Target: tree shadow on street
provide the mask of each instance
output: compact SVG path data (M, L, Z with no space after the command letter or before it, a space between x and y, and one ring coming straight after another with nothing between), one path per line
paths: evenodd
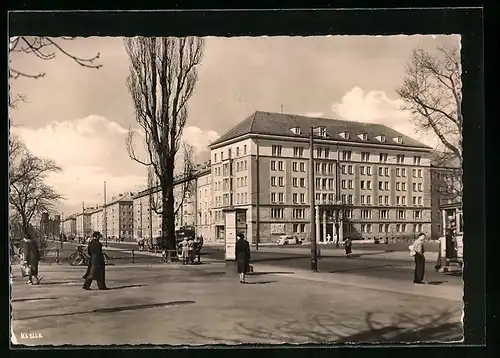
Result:
M253 344L343 344L380 343L391 344L426 342L426 343L460 341L463 336L463 331L459 312L447 310L434 312L429 314L407 313L396 314L385 320L377 319L375 313L367 312L364 319L355 319L339 313L315 314L308 317L305 322L292 319L277 323L273 326L264 327L254 323L237 323L233 329L237 337L246 337L244 340L213 336L208 333L200 332L192 328L186 333L211 344L240 344L244 345Z
M357 271L366 270L383 268L392 267L396 266L398 265L388 264L386 265L376 265L358 268L353 268L343 269L331 271L329 272L332 273L346 272Z
M142 284L136 284L134 285L125 285L121 286L109 287L109 290L116 290L130 288L143 287L148 285Z
M265 284L274 283L278 281L246 281L245 284Z
M285 271L283 272L254 272L247 274L250 276L270 275L281 274L293 274L294 272Z
M88 314L97 313L110 313L127 311L143 309L158 308L183 305L197 303L194 301L187 300L185 301L173 301L161 303L157 303L136 305L124 306L112 307L108 307L85 311L69 312L62 313L41 315L16 318L13 319L18 321L42 318L52 317L56 317L71 316Z
M31 298L26 298L12 299L11 302L27 302L31 301L48 300L54 300L59 298L51 297L33 297Z

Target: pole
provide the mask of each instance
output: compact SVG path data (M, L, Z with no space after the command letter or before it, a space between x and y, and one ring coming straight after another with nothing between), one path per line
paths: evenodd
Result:
M311 127L310 140L310 149L309 172L309 186L310 208L310 226L311 248L311 271L317 271L317 250L315 220L315 199L314 176L314 129L315 128Z
M256 143L256 245L255 247L257 251L259 249L260 235L260 170L259 143L257 138Z
M107 194L106 181L104 181L104 197L103 216L104 235L105 239L105 247L107 247L108 241L107 243L108 238L107 231L107 212L106 208L107 204Z
M84 213L85 209L84 202L82 202L82 238L85 239L84 220Z

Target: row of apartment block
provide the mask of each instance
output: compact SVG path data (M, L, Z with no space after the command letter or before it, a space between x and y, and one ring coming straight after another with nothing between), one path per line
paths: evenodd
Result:
M423 232L435 237L440 234L439 211L434 185L435 169L432 165L432 149L409 137L382 125L262 112L256 112L209 145L211 159L194 177L190 194L186 197L180 184L173 189L177 204L176 226L195 226L197 233L209 241L224 239L224 210L231 207L246 209L246 232L250 241L274 242L282 235L293 235L305 238L310 237L310 184L314 186L315 194L317 237L322 240L327 234L355 238L368 238L388 236L405 236ZM117 199L107 206L108 235L128 239L161 235L161 217L150 209L158 199L159 191L145 190L134 195L130 194ZM102 208L95 208L79 215L88 218L89 231L103 227ZM311 184L309 130L316 127L313 152L313 178ZM258 225L261 233L255 232Z

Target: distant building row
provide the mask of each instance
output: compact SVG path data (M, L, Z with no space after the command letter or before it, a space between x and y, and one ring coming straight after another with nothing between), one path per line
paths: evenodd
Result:
M254 243L258 235L261 242L276 241L280 235L293 235L309 238L309 132L311 127L316 128L314 155L314 172L315 200L318 212L316 220L320 239L329 234L334 236L338 227L340 237L367 238L386 236L405 236L420 232L436 237L442 232L439 205L461 199L454 193L461 174L461 167L455 163L434 165L433 150L419 142L383 125L262 112L256 112L210 145L211 161L199 169L191 183L191 191L183 198L183 184L175 185L174 192L177 207L176 226L195 226L197 233L208 240L222 240L224 236L224 209L231 207L247 209L247 236ZM129 240L159 236L161 232L161 216L150 213L150 191L146 190L136 194L128 193L114 198L106 207L90 208L64 220L64 232L68 235L80 236L96 230L107 233L108 237ZM260 236L256 231L257 221L260 228ZM154 192L152 196L157 200L159 192ZM260 213L257 219L257 205Z

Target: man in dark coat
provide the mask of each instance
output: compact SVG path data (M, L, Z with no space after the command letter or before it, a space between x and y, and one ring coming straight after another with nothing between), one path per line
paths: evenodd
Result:
M105 282L105 260L103 255L102 246L99 240L102 235L97 231L93 233L92 238L88 245L88 254L90 257L90 270L89 274L86 278L83 287L83 289L89 290L93 280L96 280L98 285L99 290L107 290Z
M29 272L27 284L39 284L42 278L42 277L38 275L38 265L41 257L39 249L37 244L34 239L28 238L23 238L23 244L24 262L29 268ZM33 276L36 280L36 282L33 282Z
M235 255L237 263L238 272L240 277L240 282L245 284L245 276L248 272L250 259L250 246L248 242L242 233L236 235L238 239L235 246Z

